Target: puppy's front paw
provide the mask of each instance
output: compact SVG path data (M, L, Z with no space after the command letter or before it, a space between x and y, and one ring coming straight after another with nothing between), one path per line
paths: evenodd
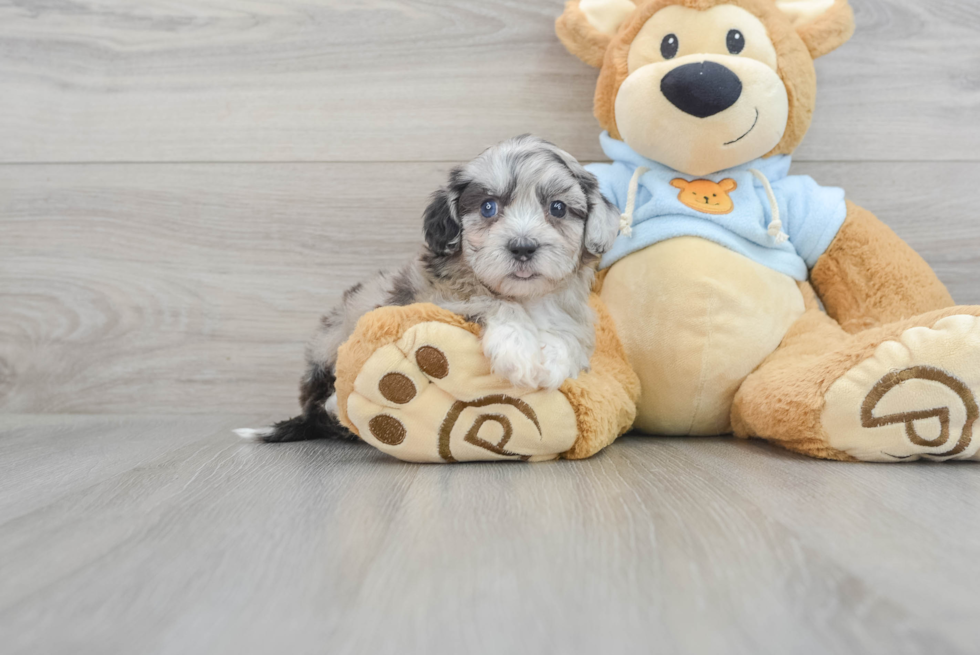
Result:
M533 389L538 388L542 367L539 361L541 355L534 350L522 352L515 349L499 351L489 357L491 365L491 369L494 374L506 379L515 387L527 389Z
M556 390L563 384L566 379L575 379L583 370L587 369L589 363L587 355L574 345L545 334L541 348L542 359L537 380L538 386L543 389Z
M568 377L572 377L578 372L571 369L568 350L561 342L547 342L541 346L542 362L538 369L536 382L538 387L549 390L557 390Z
M534 335L516 327L503 325L495 328L488 328L483 337L483 350L490 362L492 372L497 375L506 379L517 388L537 389L543 361L540 346Z

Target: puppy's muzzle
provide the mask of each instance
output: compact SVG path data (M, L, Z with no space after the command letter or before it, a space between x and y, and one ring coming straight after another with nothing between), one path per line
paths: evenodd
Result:
M718 114L734 105L742 94L742 84L738 76L728 68L715 62L706 61L679 66L665 75L661 82L661 92L676 107L686 113L699 118L706 118Z
M529 239L520 238L511 240L508 244L508 249L517 261L523 262L527 262L531 260L539 247L537 242Z

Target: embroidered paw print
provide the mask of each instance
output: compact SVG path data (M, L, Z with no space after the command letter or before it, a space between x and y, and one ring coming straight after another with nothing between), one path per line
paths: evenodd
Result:
M539 391L514 388L504 379L492 374L478 338L466 330L441 323L421 323L408 330L399 341L376 351L359 372L347 404L347 415L363 439L380 450L406 461L447 463L467 461L505 460L534 461L553 459L573 446L577 435L577 423L571 406L560 391Z
M872 355L849 370L833 384L827 392L821 422L831 446L865 461L897 461L967 459L980 459L980 441L976 434L980 411L980 318L967 315L955 315L940 320L930 327L922 326L908 329L895 339L881 343Z
M924 449L945 449L930 453L934 457L956 457L970 447L973 436L974 426L980 416L980 408L972 391L966 383L941 369L930 366L914 366L901 370L892 370L879 381L864 400L861 411L861 423L863 428L876 428L899 424L903 426L909 443ZM875 416L877 407L891 391L911 381L931 382L955 396L958 401L926 409L901 411L881 416ZM951 429L951 416L961 403L965 414L962 427L954 435ZM929 429L935 430L931 436L920 432L920 428ZM941 397L942 393L937 389L932 389L933 395ZM892 456L899 460L908 456Z
M728 193L737 189L737 184L735 180L728 178L718 183L703 179L691 181L678 178L671 181L672 186L680 190L678 200L689 207L703 213L719 215L731 213L734 209L734 203Z

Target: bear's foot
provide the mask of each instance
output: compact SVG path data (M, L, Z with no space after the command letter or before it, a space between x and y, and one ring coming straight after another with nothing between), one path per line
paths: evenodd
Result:
M498 460L539 461L554 459L574 446L578 431L575 412L563 393L514 388L505 380L492 374L477 335L460 327L430 320L411 327L395 341L377 349L360 368L346 402L346 417L366 442L384 452L406 461L443 463Z
M873 355L851 368L833 383L826 395L820 421L830 446L859 460L893 462L897 461L971 459L980 460L980 399L980 316L954 315L939 320L930 327L915 327L904 331L896 339L884 341L875 348Z

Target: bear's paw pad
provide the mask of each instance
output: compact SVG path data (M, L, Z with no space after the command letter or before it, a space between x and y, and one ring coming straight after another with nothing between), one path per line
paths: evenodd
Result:
M364 440L384 452L406 461L443 463L498 460L539 461L554 459L574 445L577 433L576 419L570 403L561 392L514 388L507 380L492 374L478 338L464 329L437 322L428 322L411 327L397 342L378 349L359 371L346 406L348 417Z
M832 446L864 461L893 461L980 459L980 403L980 318L966 315L946 317L931 327L917 327L907 330L898 339L880 343L872 356L852 368L833 384L825 397L822 424Z

